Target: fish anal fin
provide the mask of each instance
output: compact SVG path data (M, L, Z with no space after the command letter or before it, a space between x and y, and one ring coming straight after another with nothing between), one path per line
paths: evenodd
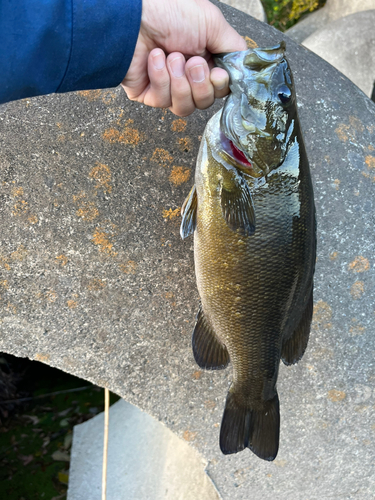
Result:
M220 342L204 314L202 306L199 307L195 326L192 337L192 345L194 357L196 362L200 368L211 370L223 369L229 364L229 354L225 345Z
M250 189L244 178L238 175L239 176L232 176L232 182L222 185L221 196L221 202L222 214L227 224L233 231L237 231L244 236L249 236L255 233L255 212Z
M241 396L230 390L228 394L220 430L220 447L223 454L232 454L241 451L247 447L260 458L269 461L274 460L277 455L279 443L280 413L279 415L279 401L277 393L272 399L263 403L262 408L254 408L243 405Z
M306 349L308 342L313 312L313 290L311 290L309 298L306 305L305 310L297 327L289 339L288 339L283 343L282 348L281 358L285 365L289 365L297 363L302 357Z
M194 185L188 195L182 206L181 210L182 220L180 230L180 234L183 239L194 233L196 227L197 221L197 207L198 203L196 189L195 185Z

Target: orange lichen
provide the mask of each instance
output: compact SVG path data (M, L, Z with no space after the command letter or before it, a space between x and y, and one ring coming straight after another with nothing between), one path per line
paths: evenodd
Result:
M7 306L7 310L13 313L14 314L18 313L17 312L17 309L15 305L10 302L8 302Z
M134 120L130 119L126 122L122 131L117 130L113 128L106 130L103 134L103 139L111 143L120 143L128 145L137 145L141 141L145 139L145 135L141 132L134 128L129 127L129 124L134 122Z
M50 356L49 354L37 353L36 354L34 359L38 361L46 363L47 362L50 360Z
M369 169L375 169L375 157L371 155L367 155L369 156L366 156L365 161L366 164Z
M329 329L332 327L331 320L332 314L332 310L328 303L324 302L323 300L319 300L314 306L313 311L313 315L312 326L316 328Z
M78 95L85 98L89 101L93 101L98 99L101 95L101 89L96 89L94 90L88 90L78 91L77 94Z
M368 147L368 150L371 151L375 151L375 147L374 146L370 144Z
M190 151L190 150L192 143L191 139L189 137L185 137L183 138L179 138L177 142L178 144L179 149L183 152L187 152Z
M216 405L216 403L214 401L210 400L206 400L204 403L205 408L211 410L215 409Z
M338 190L339 190L339 186L341 181L339 179L335 179L334 181L335 189Z
M159 165L166 166L166 165L171 163L173 159L173 158L169 153L169 152L162 148L156 148L150 160L159 164Z
M337 389L333 389L329 391L328 392L328 398L333 402L338 402L344 400L346 397L346 393L343 391L335 390Z
M125 264L120 264L119 267L123 273L124 272L126 274L136 274L137 264L135 261L131 260L130 260Z
M23 187L19 187L17 188L13 188L12 193L13 197L21 197L25 194L24 193Z
M194 373L192 375L193 378L197 380L200 379L203 373L202 371L198 370L196 371L194 371Z
M353 299L359 299L363 294L365 290L364 283L365 282L360 281L356 281L352 286L350 290L351 296L352 294Z
M330 257L330 260L336 260L337 256L338 256L338 252L336 251L335 251L331 253L329 257Z
M82 191L77 194L78 195L73 195L73 201L74 203L78 203L81 200L86 197L86 193L83 191Z
M67 264L68 260L68 259L65 255L61 254L61 255L55 257L55 258L57 262L58 263L62 265L60 266L65 266Z
M197 432L193 432L189 430L186 430L183 434L183 439L189 442L194 441L197 435Z
M100 228L96 228L93 237L93 242L97 245L100 252L106 253L112 256L116 256L118 252L114 252L113 247L113 243L111 243L109 234Z
M24 214L29 210L28 204L29 203L24 200L19 200L14 206L14 210L12 211L13 215L18 216L20 216Z
M172 208L170 208L167 210L163 210L163 218L168 218L171 220L175 219L176 217L180 216L181 212L181 207L177 207L176 209L172 210Z
M21 244L17 249L17 250L11 253L11 258L12 260L23 261L28 253L26 248Z
M366 258L362 256L357 256L348 266L348 268L354 272L359 273L364 272L369 270L370 268L369 260Z
M171 130L175 132L181 132L185 130L187 123L187 121L182 119L177 119L173 121L171 125Z
M6 289L8 289L9 288L8 283L8 281L6 280L1 280L0 282L0 286Z
M83 202L80 208L76 211L76 215L81 218L85 221L91 221L95 219L95 218L99 216L99 212L94 203L92 202Z
M349 331L352 336L356 336L361 335L365 332L366 328L360 324L360 322L356 319L358 318L352 318L351 323L352 321L352 325L349 330Z
M335 129L335 131L339 139L344 142L348 141L350 130L350 126L347 125L342 123Z
M68 300L67 302L67 306L71 309L73 309L77 307L78 303L76 301L72 300Z
M33 225L38 223L38 217L35 215L33 214L29 216L28 219L27 219L30 224L34 224Z
M106 282L98 278L95 278L91 280L87 286L88 289L92 291L97 291L102 289L106 287Z
M354 116L349 116L349 124L342 123L337 127L335 131L338 137L341 141L345 142L349 140L354 140L357 132L362 133L364 129L364 125L362 123L358 118Z
M6 257L0 254L0 266L1 266L7 270L9 270L11 269L8 263L9 259Z
M258 44L252 39L247 36L243 36L244 40L246 41L247 47L248 48L254 48L258 47Z
M180 166L174 166L169 177L170 182L176 185L180 185L188 180L190 177L191 172L189 168L184 167Z
M111 182L111 173L110 169L107 165L103 164L97 162L95 168L94 166L89 175L89 177L95 179L97 182L95 189L103 189L103 191L107 193L111 193L112 189Z

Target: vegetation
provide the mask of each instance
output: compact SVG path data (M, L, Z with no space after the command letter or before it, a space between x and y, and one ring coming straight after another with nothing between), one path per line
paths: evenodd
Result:
M262 0L263 5L268 19L268 23L281 31L285 31L296 23L301 17L322 7L326 2L326 0Z

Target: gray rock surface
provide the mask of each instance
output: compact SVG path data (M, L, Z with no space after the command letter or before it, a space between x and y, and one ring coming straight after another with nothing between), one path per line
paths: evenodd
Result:
M109 418L107 473L107 500L219 500L219 495L212 482L204 471L204 464L200 454L161 423L127 402L121 400L110 407ZM101 490L103 451L103 439L104 417L103 413L90 420L74 427L73 442L71 457L67 500L101 500Z
M267 22L267 18L263 6L262 2L259 0L221 0L222 2L247 14L263 22Z
M324 7L304 17L294 26L287 31L287 35L297 43L301 43L308 37L318 30L321 29L331 22L357 12L368 10L375 9L375 0L327 0L327 1Z
M375 10L359 12L330 23L323 28L315 32L303 41L303 45L324 59L340 71L357 85L366 95L371 96L375 80Z
M218 443L219 427L231 371L201 372L195 364L189 343L198 303L193 264L192 240L180 241L178 211L192 183L194 164L205 123L222 103L181 120L162 110L147 108L127 100L121 89L44 97L6 104L0 108L0 216L2 237L0 249L1 297L0 351L36 359L110 389L167 425L177 436L189 442L208 463L207 471L225 500L274 498L279 500L366 499L375 496L375 364L375 303L374 230L375 170L375 105L354 84L323 60L269 26L221 4L227 19L244 35L256 41L259 46L269 46L286 38L288 55L295 78L301 119L315 187L318 227L318 254L315 282L315 315L309 346L303 359L294 367L281 366L278 387L281 404L281 434L279 455L273 463L261 461L248 450L233 456L222 456Z

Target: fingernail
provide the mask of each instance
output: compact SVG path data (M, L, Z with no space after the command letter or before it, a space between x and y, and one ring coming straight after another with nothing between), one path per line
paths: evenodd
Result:
M182 57L176 57L176 58L171 61L170 60L170 65L173 75L177 78L179 78L183 76L184 74L184 61Z
M153 66L154 64L155 69L159 70L163 69L165 65L165 61L164 54L161 52L157 53L157 54L152 56Z
M193 82L198 83L203 82L205 78L205 72L203 66L204 65L199 65L192 67L189 71Z

